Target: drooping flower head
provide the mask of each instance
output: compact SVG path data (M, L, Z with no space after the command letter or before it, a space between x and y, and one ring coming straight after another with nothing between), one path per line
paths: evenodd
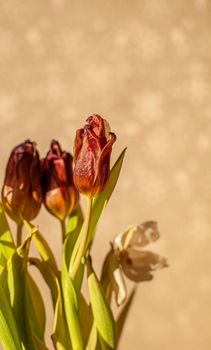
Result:
M19 225L23 219L30 221L36 217L40 209L42 203L41 180L41 173L39 155L36 149L36 144L27 139L25 142L20 144L13 149L7 164L5 177L2 192L2 202L7 212Z
M48 211L59 219L63 220L75 209L78 204L79 199L79 195L77 190L73 182L73 178L72 163L73 159L70 153L66 152L62 150L58 141L53 140L51 143L51 147L49 152L47 154L46 158L42 160L42 180L43 200L46 207Z
M114 292L117 305L121 305L125 300L127 296L126 284L124 280L124 275L132 281L138 283L152 280L154 271L160 268L163 268L168 266L166 259L155 253L144 249L143 248L149 244L156 241L160 237L156 222L152 221L148 221L138 225L132 225L128 227L128 229L123 232L118 234L115 238L111 248L105 260L102 275L102 279L105 292L108 291L110 293Z
M77 130L75 142L74 163L75 163L74 174L74 182L79 191L85 195L91 197L96 195L103 191L108 181L110 172L110 157L112 149L112 146L116 139L115 133L110 132L110 127L107 121L97 114L94 114L88 118L84 128Z

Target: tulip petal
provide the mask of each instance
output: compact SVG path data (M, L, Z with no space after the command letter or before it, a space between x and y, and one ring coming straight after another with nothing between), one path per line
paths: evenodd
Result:
M109 178L110 166L110 155L112 150L112 146L115 141L116 141L116 137L114 133L110 133L110 138L108 142L103 149L100 155L98 162L97 169L94 181L96 187L101 189L101 191L104 189L107 183Z
M128 227L126 231L120 233L115 237L114 242L115 247L121 249L119 250L125 249L125 251L128 247L137 248L143 247L152 242L156 241L160 236L157 226L157 223L154 221L147 221L139 225L132 225Z
M104 262L102 271L101 280L101 284L102 286L108 301L111 302L112 291L115 295L116 304L119 306L123 304L127 297L127 290L122 271L122 269L119 263L119 251L114 251L116 250L111 249L107 255Z
M153 271L157 270L159 268L163 268L168 266L166 259L152 252L148 251L137 251L132 249L128 249L128 251L121 254L121 262L122 268L126 276L130 279L135 282L139 282L151 280L153 277Z
M88 126L89 125L95 134L101 141L102 146L106 145L107 142L109 138L110 130L110 126L108 122L98 114L95 114L91 116L87 119Z
M114 289L116 302L118 306L122 305L125 301L127 297L127 293L126 284L120 266L113 271L113 281L116 283L113 283L113 287Z
M82 129L78 129L76 132L76 134L74 146L74 161L75 163L77 159L80 151L82 147L83 142L84 130Z

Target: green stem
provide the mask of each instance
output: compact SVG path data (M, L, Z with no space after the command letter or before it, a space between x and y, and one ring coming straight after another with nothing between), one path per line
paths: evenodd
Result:
M66 231L65 220L60 220L61 225L62 239L62 243L63 243L65 239Z
M88 238L90 224L92 211L92 198L88 198L87 210L83 228L83 232L81 240L77 254L71 270L70 275L71 279L74 280L78 270L81 263L81 261L86 251L86 247Z
M23 225L21 224L17 224L17 247L21 245L22 243L22 233Z

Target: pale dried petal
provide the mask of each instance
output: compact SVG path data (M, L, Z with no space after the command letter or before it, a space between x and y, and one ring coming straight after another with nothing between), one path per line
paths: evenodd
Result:
M159 268L163 268L168 266L167 261L165 258L158 255L152 252L148 251L140 251L129 249L120 256L122 268L126 276L130 279L135 282L139 282L151 280L153 277L153 272Z
M119 258L119 250L115 250L111 249L107 255L103 265L102 273L101 278L101 283L108 300L113 292L115 295L115 299L118 306L122 305L127 297L127 292L123 274L122 269L120 265Z
M128 247L139 248L145 246L150 243L155 241L159 238L159 234L157 226L157 223L154 221L148 221L138 225L132 225L127 228L127 230L117 235L114 240L114 244L115 248L117 248L121 250L125 249L125 251Z
M127 297L127 291L125 281L122 272L121 268L117 267L119 268L114 269L113 274L113 287L114 289L116 302L118 306L122 305L125 301Z

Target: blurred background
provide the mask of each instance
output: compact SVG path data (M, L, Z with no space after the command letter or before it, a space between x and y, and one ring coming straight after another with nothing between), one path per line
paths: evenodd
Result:
M108 119L119 140L114 145L113 162L124 146L129 146L119 182L112 199L104 214L95 243L94 264L98 270L112 237L130 224L142 222L151 219L158 221L162 239L154 246L156 251L167 257L171 267L158 272L152 282L141 284L120 345L120 350L134 349L153 350L169 349L174 350L209 350L211 346L210 326L211 322L211 218L210 214L211 192L211 2L207 0L174 1L166 0L107 1L29 0L9 0L0 2L0 180L2 181L8 156L13 146L29 138L37 141L41 156L47 152L51 138L59 139L64 149L72 150L75 130L83 125L86 118L93 113L98 113ZM34 222L39 224L60 260L61 251L59 224L44 209ZM46 306L50 315L47 326L48 335L52 329L52 314L48 291L40 278L41 289L45 291Z

